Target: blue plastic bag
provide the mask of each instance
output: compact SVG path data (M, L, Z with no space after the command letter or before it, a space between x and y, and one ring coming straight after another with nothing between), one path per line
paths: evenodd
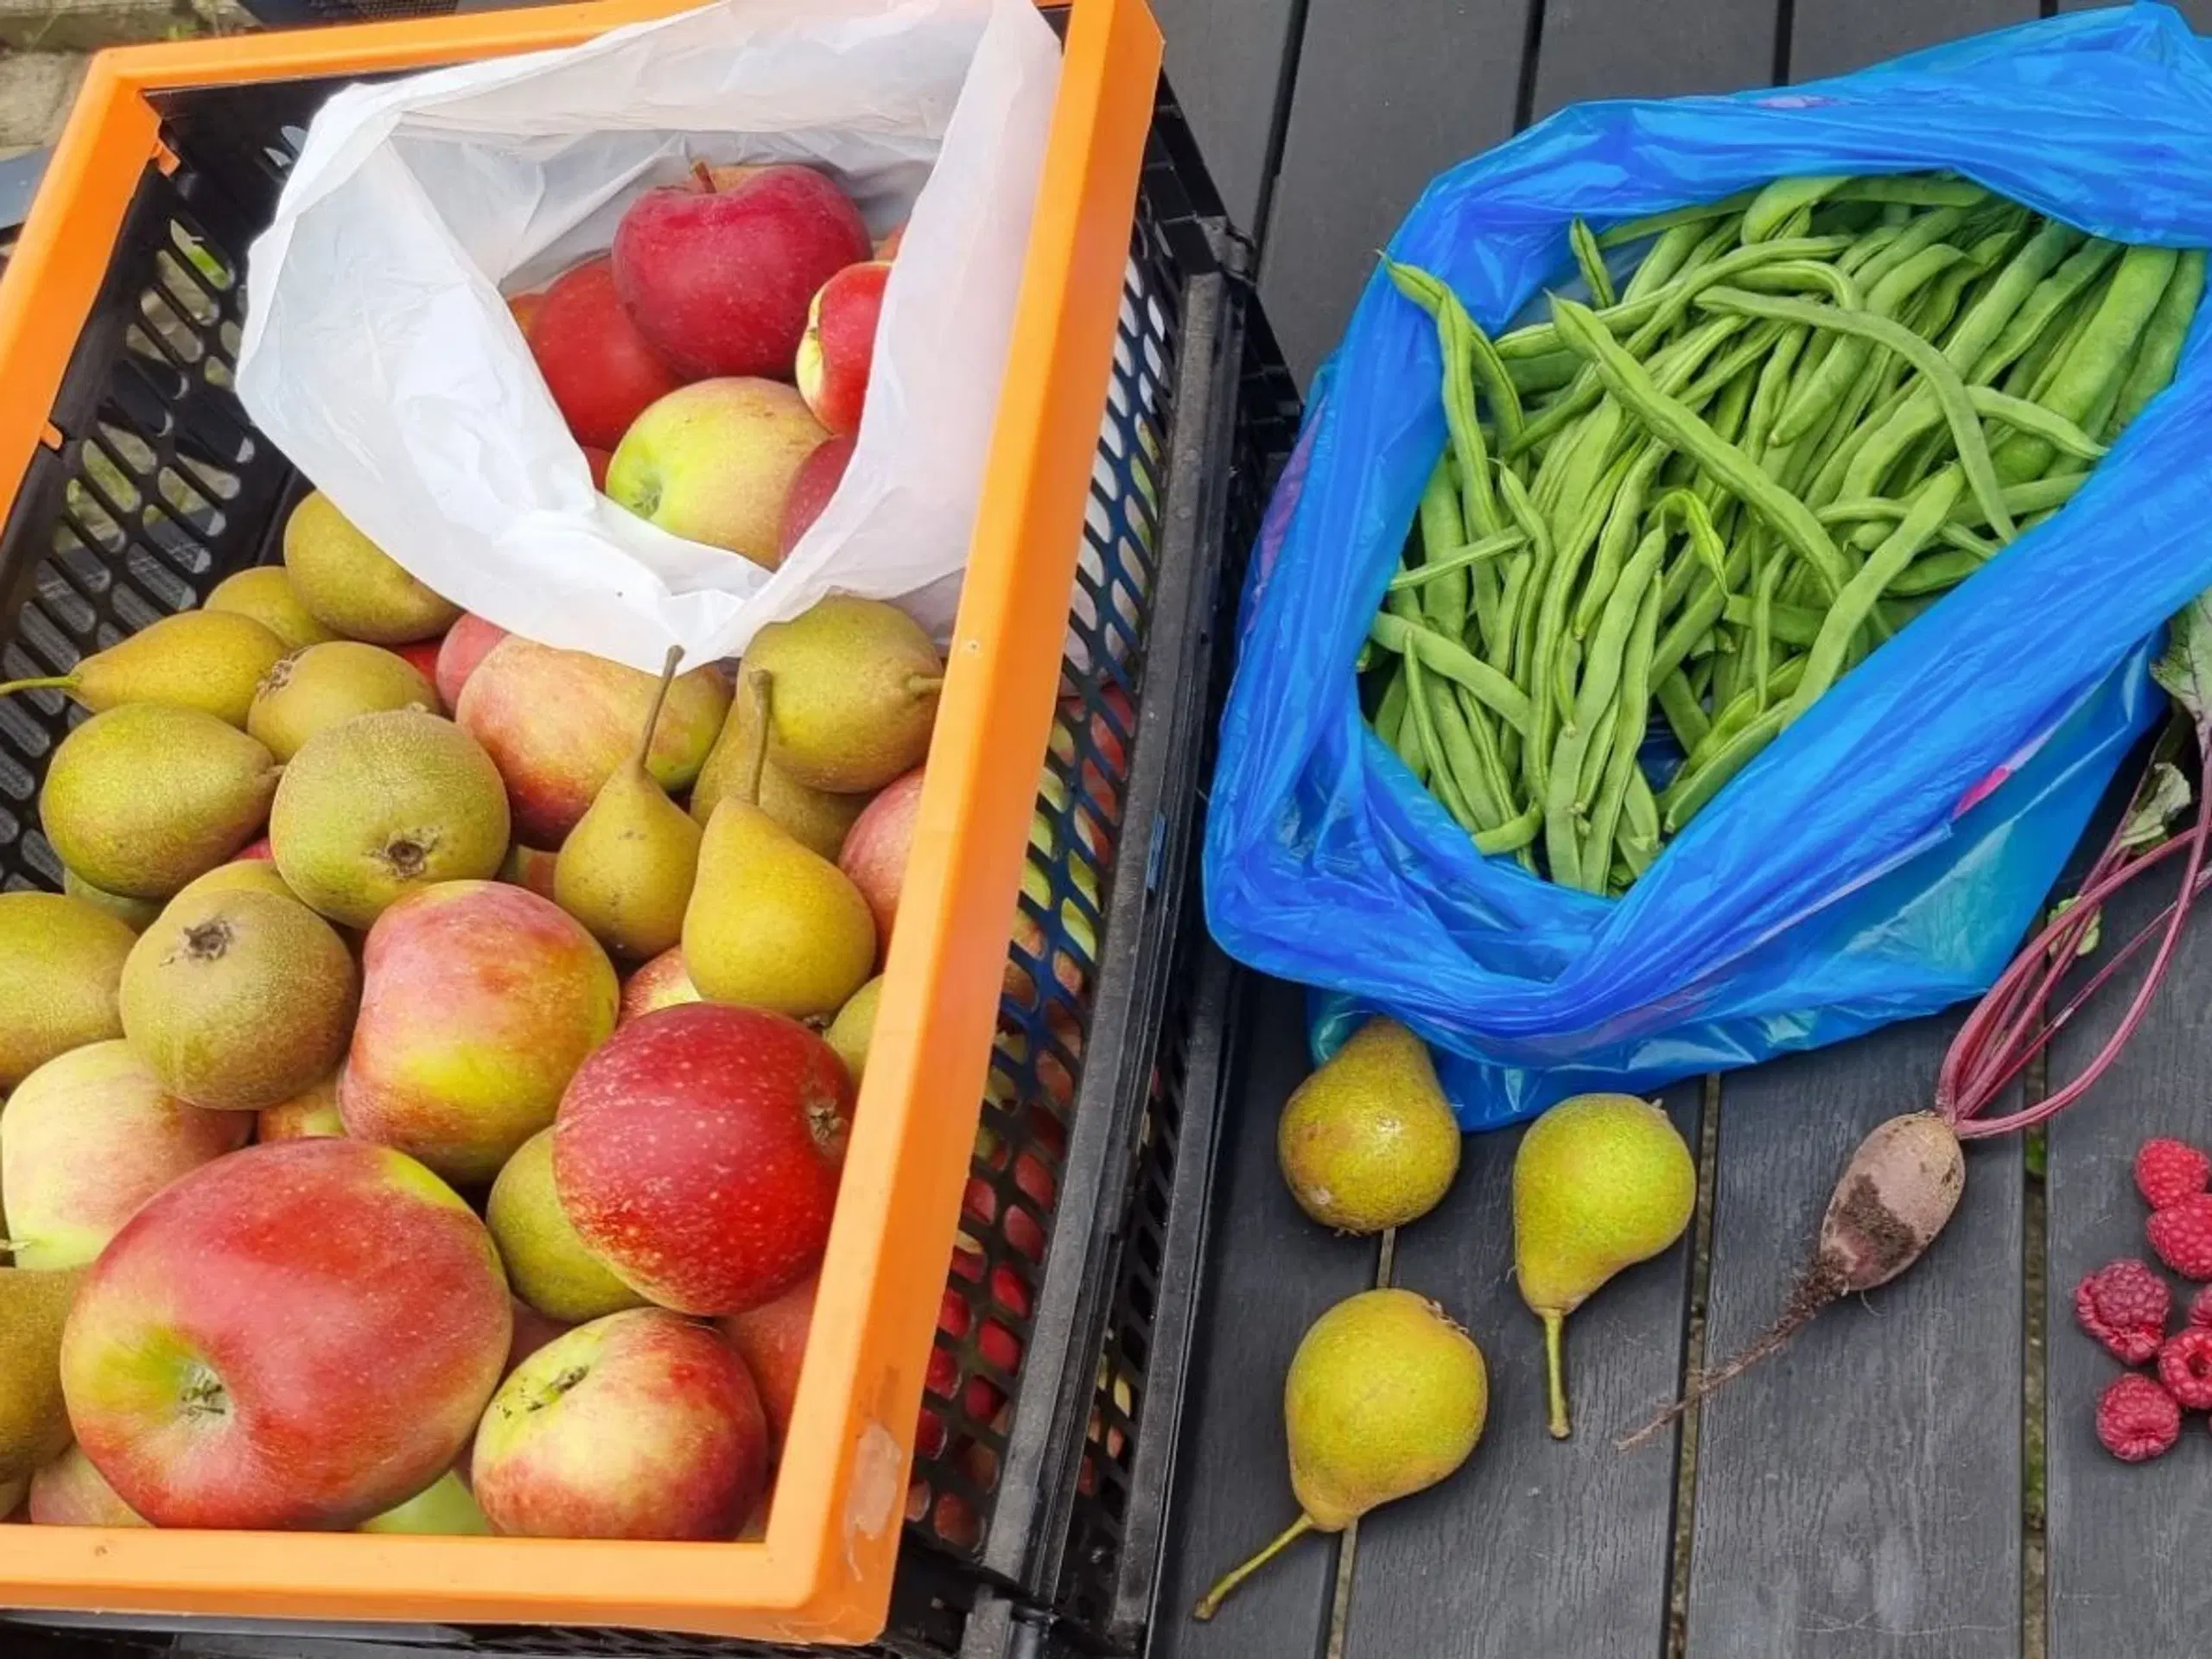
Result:
M2212 581L2212 334L2201 311L2177 371L2062 513L2020 539L1859 666L1736 778L1618 901L1549 885L1505 859L1486 859L1360 719L1353 665L1445 438L1433 325L1377 271L1315 388L1306 429L1269 509L1252 563L1204 858L1209 923L1228 951L1262 969L1315 987L1315 1052L1329 1053L1357 1015L1385 1009L1429 1039L1464 1124L1496 1127L1592 1086L1637 1089L1831 1042L1983 991L2015 950L2120 760L2163 707L2145 669L2162 620ZM1578 105L1431 183L1389 250L1449 281L1483 326L1497 329L1572 270L1565 232L1575 215L1603 226L1796 175L1953 171L2084 230L2125 241L2212 247L2212 58L2173 11L2151 5L2075 14L1936 48L1832 81L1739 95Z

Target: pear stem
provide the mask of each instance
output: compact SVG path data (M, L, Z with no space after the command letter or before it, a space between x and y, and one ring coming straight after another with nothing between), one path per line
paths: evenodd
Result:
M0 683L0 696L7 696L20 691L46 689L54 689L73 692L80 683L74 674L65 676L27 678Z
M736 797L747 804L757 806L766 760L772 692L772 673L765 670L753 670L747 677L746 693L752 697L755 725L753 750L747 760L746 776Z
M1302 1512L1295 1522L1257 1554L1219 1579L1195 1606L1192 1617L1200 1621L1211 1620L1224 1600L1248 1579L1292 1543L1315 1529L1312 1516Z
M709 164L703 160L696 160L692 165L691 172L696 181L703 191L709 194L715 194L718 188Z
M907 689L911 695L918 697L939 692L944 683L944 677L942 674L931 676L912 675L907 680Z
M683 646L671 646L665 658L662 674L650 706L643 734L635 755L637 766L650 775L649 758L658 721L683 656Z
M1564 1315L1557 1312L1544 1312L1541 1316L1544 1325L1548 1395L1548 1430L1553 1438L1562 1440L1570 1437L1571 1429L1564 1374L1563 1340Z

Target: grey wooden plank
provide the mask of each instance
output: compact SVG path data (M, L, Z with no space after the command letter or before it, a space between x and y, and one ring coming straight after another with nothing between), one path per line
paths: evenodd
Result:
M1687 1618L1689 1659L2012 1659L2021 1652L2022 1230L2024 1179L2017 1136L1970 1153L1966 1194L1952 1224L1918 1266L1873 1295L1830 1308L1782 1353L1706 1402L1700 1429ZM1706 1346L1708 1363L1735 1351L1765 1327L1783 1303L1849 1152L1873 1124L1926 1101L1955 1021L1947 1018L1893 1027L1849 1045L1785 1059L1723 1079Z
M2192 27L2200 33L2212 33L2212 0L2167 0L2189 20ZM2062 13L2107 8L2116 4L2131 3L2133 0L2058 0L2056 10Z
M1802 81L1834 75L1940 42L2029 21L2041 15L2036 0L1799 0L1794 9L1788 65L1789 80Z
M1255 976L1243 994L1245 1051L1231 1109L1223 1125L1208 1268L1183 1423L1158 1611L1148 1650L1153 1659L1312 1659L1325 1645L1338 1552L1336 1539L1304 1539L1242 1587L1209 1624L1193 1621L1189 1610L1213 1579L1272 1538L1298 1515L1289 1486L1281 1403L1282 1379L1296 1345L1313 1319L1333 1303L1373 1284L1377 1256L1373 1242L1338 1237L1300 1211L1281 1179L1275 1154L1275 1125L1283 1102L1307 1072L1303 992Z
M1575 1434L1564 1443L1548 1437L1542 1338L1512 1279L1511 1168L1520 1130L1470 1137L1453 1190L1437 1211L1399 1234L1393 1281L1435 1299L1473 1332L1489 1363L1492 1403L1484 1440L1469 1465L1442 1485L1377 1510L1361 1523L1354 1564L1345 1659L1483 1659L1502 1655L1656 1656L1663 1650L1676 1454L1672 1434L1625 1456L1611 1444L1620 1432L1679 1387L1689 1290L1689 1240L1610 1282L1568 1320L1567 1367ZM1671 1090L1668 1107L1694 1147L1702 1084Z
M1529 23L1528 0L1311 0L1275 197L1261 264L1262 301L1301 387L1338 340L1381 249L1433 175L1508 137L1514 131L1522 52Z
M2175 1450L2149 1465L2125 1465L2105 1452L2094 1436L2097 1400L2123 1368L2075 1325L2072 1294L2082 1275L2114 1259L2135 1255L2157 1264L2144 1236L2147 1208L2133 1186L2132 1160L2141 1141L2156 1135L2175 1135L2212 1148L2212 1096L2202 1084L2206 1057L2212 1054L2212 932L2199 918L2183 936L2174 967L2142 1025L2096 1089L2050 1123L2047 1176L2048 1302L2046 1391L2050 1659L2172 1659L2202 1651L2212 1624L2212 1580L2205 1541L2212 1535L2212 1442L2192 1414ZM2074 1077L2113 1029L2138 978L2120 975L2055 1042L2050 1072L2055 1080ZM2108 944L2127 938L2171 895L2172 882L2149 878L2107 907L2103 932Z
M1257 233L1264 188L1273 163L1279 99L1290 68L1299 12L1294 0L1154 0L1154 10L1166 33L1166 72L1195 134L1207 167L1235 226L1249 234Z
M1772 79L1778 13L1777 0L1701 0L1697 5L1667 8L1663 27L1653 27L1655 13L1648 0L1545 0L1531 114L1538 119L1570 103L1594 99L1676 96L1768 85Z

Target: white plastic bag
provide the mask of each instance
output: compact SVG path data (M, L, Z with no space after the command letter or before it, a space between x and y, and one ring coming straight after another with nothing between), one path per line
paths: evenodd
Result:
M950 626L976 507L1060 66L1058 44L1029 0L723 0L706 9L614 31L578 48L460 67L337 93L315 117L270 227L251 248L238 388L253 420L378 545L453 601L524 635L657 671L671 644L696 661L738 653L759 626L794 615L832 589L899 600L942 635ZM644 189L681 178L695 162L805 162L836 177L878 237L906 223L881 310L865 415L843 485L778 572L661 531L601 498L504 301L610 244L622 210Z

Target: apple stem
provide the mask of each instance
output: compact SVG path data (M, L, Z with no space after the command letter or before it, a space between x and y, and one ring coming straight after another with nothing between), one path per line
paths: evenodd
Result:
M767 755L773 677L769 671L754 670L747 677L747 691L752 696L756 728L753 745L740 797L746 804L757 806Z
M664 664L650 707L641 741L636 753L636 762L640 770L649 772L648 761L658 721L683 656L683 646L671 646L664 661Z
M717 187L709 164L703 160L696 160L692 165L692 174L699 186L706 194L716 194Z

